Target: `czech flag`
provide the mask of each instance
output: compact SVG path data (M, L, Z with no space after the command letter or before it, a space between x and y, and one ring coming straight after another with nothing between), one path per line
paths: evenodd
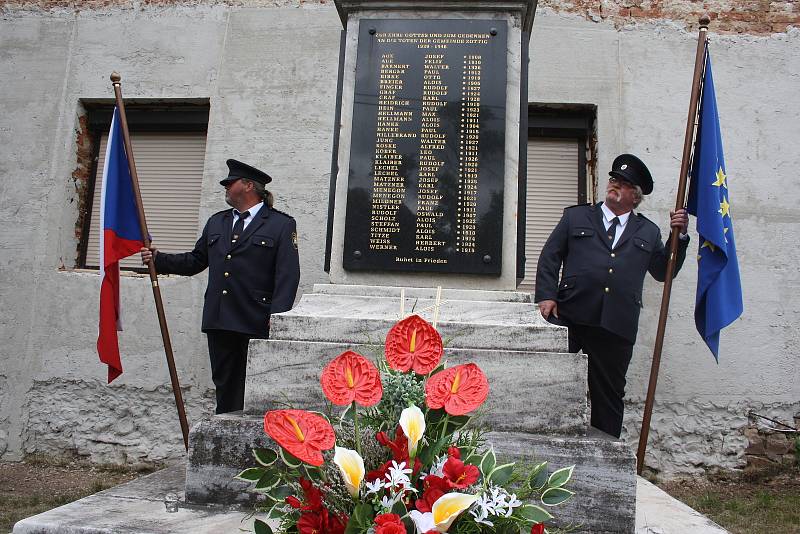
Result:
M120 283L119 261L138 252L144 245L139 221L132 180L124 145L119 110L115 107L108 140L102 178L100 213L100 226L102 230L100 246L100 268L101 282L99 332L97 345L100 361L108 365L108 384L122 373L117 331L122 331L119 289Z

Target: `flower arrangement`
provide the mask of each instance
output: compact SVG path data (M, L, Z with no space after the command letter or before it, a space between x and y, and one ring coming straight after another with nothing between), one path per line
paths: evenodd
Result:
M385 359L376 364L354 351L345 351L326 365L320 378L323 392L333 405L348 407L338 418L304 410L284 409L265 413L264 430L280 447L277 451L267 448L253 450L258 466L243 470L236 478L254 483L253 490L264 495L267 515L278 523L277 532L307 534L415 534L546 533L545 523L554 516L547 510L568 500L574 493L564 487L571 478L574 466L559 469L548 475L545 461L533 466L523 475L514 463L499 464L491 446L487 446L480 430L468 424L488 396L489 384L485 374L473 363L448 367L442 363L443 343L436 329L416 314L394 324L385 341ZM266 522L255 519L255 534L269 534L274 531ZM336 419L337 432L330 420Z

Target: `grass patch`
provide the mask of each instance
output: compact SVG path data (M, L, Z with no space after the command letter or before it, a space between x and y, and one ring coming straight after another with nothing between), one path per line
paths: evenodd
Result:
M0 533L10 532L14 524L21 519L52 509L136 478L141 475L154 471L157 466L149 465L93 465L73 459L62 459L40 456L30 456L24 462L14 463L0 463Z
M787 466L776 466L765 469L745 471L741 473L714 473L705 478L697 478L661 483L662 488L673 496L707 516L734 534L772 534L776 533L800 534L800 468Z

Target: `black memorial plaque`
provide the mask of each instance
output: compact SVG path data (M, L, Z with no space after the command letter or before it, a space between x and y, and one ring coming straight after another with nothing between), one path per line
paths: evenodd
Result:
M501 275L502 229L504 182L507 22L498 20L360 20L344 245L343 268L350 270L417 271Z

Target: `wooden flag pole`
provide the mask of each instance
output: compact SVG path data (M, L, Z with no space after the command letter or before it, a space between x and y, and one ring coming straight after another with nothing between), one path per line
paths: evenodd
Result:
M149 274L154 298L174 396L176 406L180 422L185 448L188 452L188 425L182 395L175 365L174 358L155 266L152 260L148 265ZM141 197L137 171L135 165L121 89L121 76L114 71L110 77L115 93L116 103L119 113L123 135L125 149L131 174L132 182L138 213L140 227L145 247L149 248L151 244Z
M678 229L672 227L670 239L670 252L663 289L662 299L649 380L641 430L639 439L637 455L637 474L641 475L643 467L649 433L653 405L659 370L670 300L672 283L676 264L678 242L679 238ZM698 101L699 101L701 81L704 68L707 38L707 32L710 19L707 15L703 15L699 21L700 25L689 109L685 134L678 189L676 198L675 211L684 208L686 204L686 188L696 126Z

